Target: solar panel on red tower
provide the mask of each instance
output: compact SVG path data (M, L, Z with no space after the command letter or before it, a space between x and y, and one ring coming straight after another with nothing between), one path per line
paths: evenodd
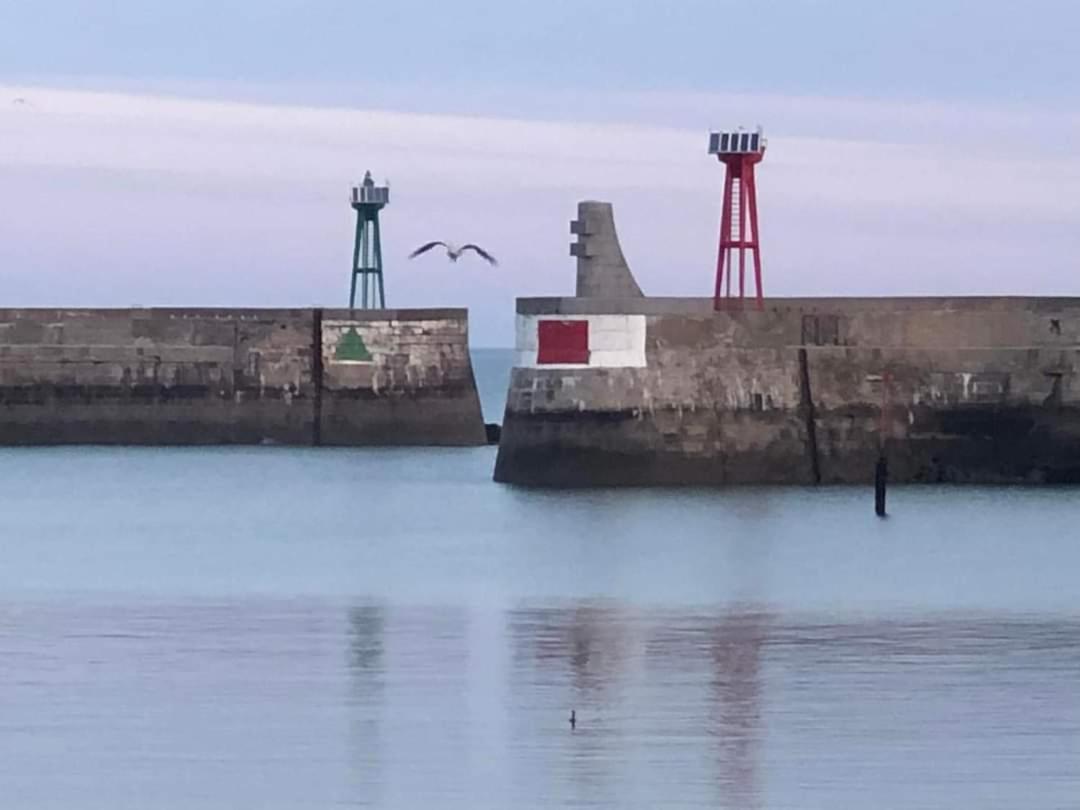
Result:
M541 320L538 324L538 341L537 364L557 364L570 363L585 364L589 362L589 322L585 320L564 321L560 320Z

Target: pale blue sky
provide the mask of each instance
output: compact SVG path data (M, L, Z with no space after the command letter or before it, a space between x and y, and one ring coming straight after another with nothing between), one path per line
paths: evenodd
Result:
M1073 0L746 0L388 0L192 0L180 3L133 0L5 0L0 5L0 71L12 76L68 76L345 83L349 81L519 84L523 87L570 87L782 93L1005 101L1076 100L1080 97L1080 5Z
M393 181L393 201L384 218L391 305L469 305L475 345L510 344L514 295L567 294L574 283L567 225L579 198L611 199L629 259L649 294L707 295L711 287L722 172L703 152L709 127L764 124L771 146L759 174L766 294L1080 294L1080 2L975 0L726 2L722 0L493 2L489 0L188 0L0 0L0 257L6 305L340 305L346 298L352 229L346 193L367 167ZM412 246L431 238L479 241L502 258L500 269L404 259Z

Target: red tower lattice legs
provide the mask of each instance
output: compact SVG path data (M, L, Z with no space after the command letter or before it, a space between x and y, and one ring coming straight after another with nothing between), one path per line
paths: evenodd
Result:
M734 132L730 133L712 133L710 137L710 153L715 154L726 167L714 296L715 310L741 308L746 298L746 260L748 251L753 261L756 308L764 309L755 174L755 166L764 158L765 140L759 131L755 133ZM732 294L732 279L736 271L736 256L738 273L737 296Z

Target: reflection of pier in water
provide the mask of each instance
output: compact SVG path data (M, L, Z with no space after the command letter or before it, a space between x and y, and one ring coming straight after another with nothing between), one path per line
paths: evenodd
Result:
M510 623L517 677L542 687L544 713L559 717L574 706L579 712L580 728L568 741L574 765L568 779L579 798L595 800L604 795L617 802L620 793L637 790L632 780L620 775L628 761L641 756L640 768L691 773L696 769L686 761L704 755L711 758L722 806L745 808L758 805L757 760L761 743L762 655L771 619L759 610L745 609L692 615L632 613L609 605L587 604L563 608L514 611ZM683 716L672 713L672 702L688 707ZM629 793L623 798L643 798Z
M713 666L712 691L712 732L716 738L718 779L727 804L733 807L750 808L758 805L757 762L761 745L762 686L761 682L762 650L768 629L769 617L762 613L749 611L726 614L713 626L711 647Z
M406 800L432 806L452 796L460 796L470 781L471 756L477 747L475 728L480 718L469 702L471 685L477 680L469 670L471 621L467 610L460 608L362 606L349 610L350 724L354 753L353 770L357 794L353 799L365 805L395 806Z
M787 620L751 607L696 611L629 609L606 602L583 603L498 612L361 608L349 612L349 662L356 797L361 803L472 806L490 791L511 806L541 795L552 805L661 807L677 802L726 808L761 808L766 795L780 806L794 806L802 795L870 800L863 788L888 784L917 804L941 787L931 781L941 758L959 750L966 771L995 778L986 761L1009 762L1019 743L1039 756L1026 761L1032 778L1069 772L1069 730L1080 728L1071 686L1080 667L1080 622L953 615L891 620L866 617L844 622ZM566 720L571 707L578 710L579 728L572 732ZM1017 688L1017 680L1038 672L1033 687Z
M566 608L548 608L514 611L511 615L511 631L515 646L515 659L520 661L522 656L529 656L539 668L569 675L575 698L585 703L603 699L604 694L618 683L628 654L627 616L616 608L594 604L584 604Z
M380 798L383 780L381 717L385 695L385 615L381 606L367 605L353 608L348 611L348 661L350 673L349 716L351 737L356 759L353 764L358 794L366 802L377 803Z
M771 619L766 613L751 609L734 609L714 615L702 614L687 617L671 616L650 634L646 647L647 659L659 678L671 668L684 672L687 678L696 681L699 677L706 689L705 705L700 717L686 719L698 722L698 729L712 744L720 806L735 808L751 808L759 805L758 769L762 732L762 655Z
M510 691L518 712L536 714L535 724L552 729L557 746L539 753L551 758L549 766L554 774L560 771L562 751L569 755L569 771L557 777L557 790L570 790L570 801L589 803L598 797L618 794L619 737L626 707L621 700L620 689L626 678L627 658L633 650L628 631L631 619L623 610L601 603L583 603L565 607L512 610L508 621L513 650L515 688ZM578 713L578 730L571 732L567 719L572 708Z

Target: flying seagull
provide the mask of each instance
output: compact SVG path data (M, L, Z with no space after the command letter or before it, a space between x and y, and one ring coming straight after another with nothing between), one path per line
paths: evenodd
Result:
M432 249L437 246L443 246L446 250L448 258L453 262L457 261L465 251L470 250L475 252L484 259L494 266L497 266L498 262L493 256L477 245L470 243L458 247L452 244L441 241L433 241L423 245L411 253L409 259L414 258Z

